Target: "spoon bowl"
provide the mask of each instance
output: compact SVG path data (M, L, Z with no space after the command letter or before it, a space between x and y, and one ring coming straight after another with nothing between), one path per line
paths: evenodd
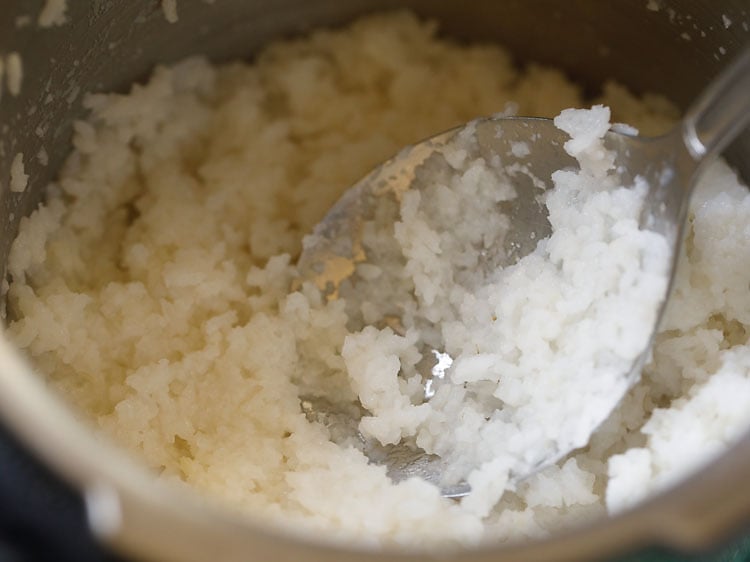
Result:
M397 222L399 203L434 157L471 139L477 154L487 162L501 161L515 188L515 198L499 202L496 210L511 220L503 242L484 252L475 267L487 272L511 266L530 253L552 232L543 195L553 187L552 174L559 170L578 170L580 164L564 149L569 136L550 119L497 116L475 121L465 126L442 133L406 149L371 173L347 191L305 241L298 265L301 278L313 282L328 299L338 299L345 292L349 300L377 302L385 309L392 305L386 295L393 281L379 276L374 282L360 265L382 261L387 252L377 247L365 247L362 240L369 223ZM744 128L750 115L750 49L742 54L696 101L676 128L660 138L643 138L627 127L615 127L603 137L604 147L614 154L614 167L623 186L646 182L648 186L638 226L665 236L669 249L669 282L655 314L656 322L647 328L650 341L622 376L623 383L607 397L605 407L581 413L575 425L577 435L591 436L638 379L666 305L669 288L673 282L692 188L703 165L718 154ZM428 455L412 442L383 446L358 432L359 417L350 415L349 433L372 462L385 465L394 482L417 476L440 486L444 497L461 497L471 490L464 480L446 485L441 477L445 468L439 455ZM427 340L420 345L423 360L416 366L426 389L425 400L429 400L451 363L443 351ZM580 444L580 436L549 448L543 458L531 458L524 471L510 474L514 483L563 458ZM342 419L341 410L335 405L310 398L302 401L310 406L304 413L320 421ZM399 309L382 315L380 328L387 326L397 333L404 333ZM362 329L368 322L354 305L349 311L350 329Z

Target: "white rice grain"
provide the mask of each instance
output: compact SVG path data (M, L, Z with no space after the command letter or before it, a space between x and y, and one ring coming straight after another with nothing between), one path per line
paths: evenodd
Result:
M44 5L37 19L37 23L40 27L45 28L64 25L67 21L66 12L68 7L67 4L67 0L46 0Z
M5 64L7 85L9 93L16 98L21 92L23 77L23 64L21 56L18 52L12 52L6 56Z
M23 153L17 153L12 161L10 171L10 182L9 186L11 191L17 193L24 192L28 184L28 180L29 176L25 173L24 161L24 157Z

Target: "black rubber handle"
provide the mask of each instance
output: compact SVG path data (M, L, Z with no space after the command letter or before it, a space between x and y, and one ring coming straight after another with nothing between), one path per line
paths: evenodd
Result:
M115 562L121 559L107 552L93 537L88 527L82 498L69 486L64 483L39 462L4 428L0 425L0 562Z

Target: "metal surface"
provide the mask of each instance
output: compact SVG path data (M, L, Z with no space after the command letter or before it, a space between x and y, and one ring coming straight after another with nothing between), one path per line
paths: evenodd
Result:
M489 272L514 264L535 249L538 242L551 233L546 207L540 197L544 191L552 187L551 173L564 168L578 169L578 163L562 148L568 136L547 119L493 118L474 121L466 126L442 133L401 151L395 157L379 166L346 192L304 241L298 267L302 278L312 280L329 299L336 299L345 290L350 330L358 330L365 327L358 314L362 302L375 303L392 324L401 325L398 307L391 311L390 302L401 302L397 295L382 293L382 287L399 287L397 266L381 267L385 264L406 263L394 237L392 248L379 236L377 248L366 248L360 237L367 224L392 224L399 220L398 202L406 191L428 185L430 181L413 182L425 163L451 147L467 150L469 161L481 157L487 162L499 161L513 183L517 197L498 204L496 212L509 218L510 226L501 246L485 253L481 263L482 271ZM410 441L382 447L373 439L365 439L357 430L359 415L349 420L347 442L359 439L360 447L370 460L387 467L389 476L396 481L418 476L441 487L442 496L455 498L467 495L471 489L466 482L441 484L445 465L440 457L426 453ZM511 481L518 482L555 462L580 445L563 435L554 437L556 445L568 441L570 446L550 447L543 456L525 459L524 468L517 467L511 474ZM578 431L582 426L589 435L604 421L605 417L578 415L575 426ZM365 262L379 266L382 271L375 281L359 274L356 265ZM423 356L442 352L433 348L435 343L417 342ZM623 384L622 393L609 397L612 406L601 411L608 414L619 402L627 387ZM530 155L516 156L513 149L519 141L529 149ZM324 413L336 412L335 419L339 424L346 415L327 404ZM436 382L429 371L420 373L426 387ZM561 420L560 428L570 426L570 420ZM544 450L543 444L529 450Z
M658 11L648 10L646 0L476 0L471 3L439 0L218 0L214 3L179 0L179 23L167 23L156 0L69 0L69 24L56 28L16 27L16 16L39 14L43 0L3 0L0 16L0 52L20 51L25 62L22 95L16 99L5 92L0 103L0 254L3 264L21 218L34 208L68 152L72 120L82 114L82 92L120 89L145 76L156 62L172 62L188 54L205 53L217 60L249 56L271 38L292 34L320 25L338 25L359 14L379 9L412 7L421 15L438 18L445 33L460 39L501 41L522 59L560 65L594 92L606 80L615 78L639 92L650 91L665 94L684 108L742 45L750 41L748 0L661 0ZM432 559L438 554L356 548L271 527L267 522L239 518L158 483L119 452L98 440L55 398L10 345L0 339L0 416L47 464L86 495L92 526L105 543L141 559L187 561L252 559L310 561L379 560L414 561ZM746 438L706 470L629 513L541 541L500 548L490 544L471 550L440 551L440 559L479 562L503 560L595 560L655 544L693 551L715 544L750 524L750 491L745 484L750 467L750 439ZM27 155L30 188L19 194L7 191L10 163L18 151ZM750 134L744 133L725 154L747 182L750 178ZM34 158L43 146L50 157L46 167ZM722 15L733 23L727 28Z

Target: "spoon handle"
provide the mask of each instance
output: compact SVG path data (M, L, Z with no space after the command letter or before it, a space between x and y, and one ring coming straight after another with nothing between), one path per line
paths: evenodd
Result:
M682 138L689 153L697 161L719 154L742 130L750 119L750 48L746 47L742 52L698 98L688 110L683 120Z

